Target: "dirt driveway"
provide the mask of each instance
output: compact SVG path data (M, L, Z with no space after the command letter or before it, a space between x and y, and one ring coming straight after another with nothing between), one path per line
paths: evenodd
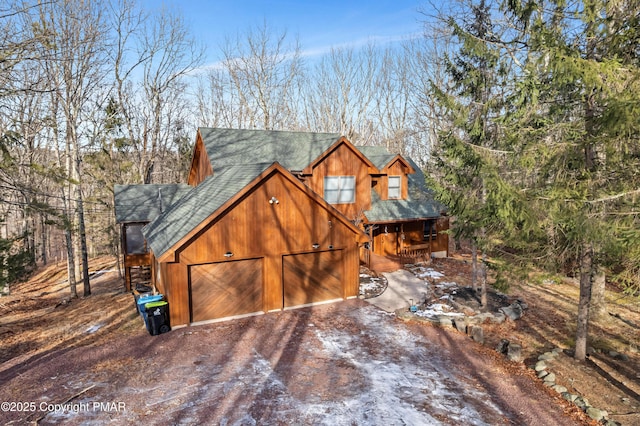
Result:
M270 314L228 322L180 329L155 337L147 335L140 321L140 329L120 335L114 330L92 345L45 352L0 365L0 401L13 401L22 412L2 410L0 423L22 424L37 421L41 424L130 424L142 422L152 424L278 425L282 424L345 425L460 425L564 425L581 424L572 419L575 410L533 378L531 370L521 365L506 363L488 349L471 342L467 336L419 324L405 323L359 299L334 304Z

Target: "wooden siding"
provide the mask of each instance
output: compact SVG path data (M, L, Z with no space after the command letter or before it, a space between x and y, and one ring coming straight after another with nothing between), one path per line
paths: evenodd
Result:
M212 167L199 131L197 134L195 147L187 183L194 187L201 183L206 177L212 175L213 173Z
M284 308L326 301L345 297L342 282L342 249L333 251L315 252L283 256L283 263Z
M378 184L374 187L381 200L388 200L388 176L401 176L401 199L407 199L408 195L408 179L407 174L410 170L404 163L399 160L397 160L388 167L384 169L388 174L377 177Z
M163 277L160 263L154 258L152 264L152 278L156 292L165 295L165 289Z
M398 254L400 247L400 239L401 237L398 224L398 231L396 231L396 224L379 224L377 229L374 230L373 235L373 249L374 253L384 256L394 256Z
M188 269L187 265L179 263L161 263L161 271L165 285L165 299L169 302L170 320L172 326L183 325L188 324L190 319L189 300L188 275Z
M196 322L244 314L259 312L263 310L263 283L262 274L263 268L262 259L250 259L239 261L232 261L202 265L194 265L190 267L190 278L191 322Z
M356 219L362 212L371 208L371 177L369 173L369 166L345 143L339 145L314 167L312 174L305 182L313 191L322 196L324 191L324 177L329 176L355 176L356 182L356 192L355 203L345 204L334 204L334 207L351 220Z
M432 246L432 252L446 252L446 256L450 255L449 254L449 237L447 233L443 233L440 231L445 231L449 229L449 217L442 217L437 219L436 228L438 232L438 237L436 241Z
M359 268L357 234L350 227L335 216L335 212L320 205L317 200L305 192L290 180L296 178L283 176L280 172L274 172L221 214L217 216L196 235L184 244L175 254L176 263L163 263L162 273L170 306L172 326L190 323L187 270L189 266L250 259L263 258L263 311L283 309L283 255L312 252L316 243L319 251L339 250L342 254L334 266L343 270L342 280L344 297L358 296ZM277 203L268 203L273 196L277 199ZM190 303L200 303L194 300L195 294Z

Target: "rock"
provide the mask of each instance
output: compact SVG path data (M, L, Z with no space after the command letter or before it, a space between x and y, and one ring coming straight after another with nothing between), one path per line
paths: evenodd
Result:
M544 377L544 381L546 382L550 382L553 384L555 384L556 376L554 373L550 373Z
M538 372L537 377L539 378L543 378L549 374L546 370L541 370L543 371Z
M440 325L447 328L453 328L453 322L451 317L450 316L442 315L438 315L437 317Z
M506 316L504 313L500 312L499 312L492 315L491 322L495 323L496 324L501 324L506 321Z
M499 311L503 313L507 317L512 320L516 320L522 317L523 313L523 310L521 306L518 302L513 303L507 307L500 308Z
M606 411L602 410L592 407L588 407L586 410L586 414L591 418L597 421L600 421L604 419L608 414Z
M568 392L564 392L561 394L564 399L570 402L574 402L578 396L574 394L572 394Z
M539 372L546 369L547 367L547 365L545 361L543 360L539 361L538 361L535 366L534 369L536 372Z
M560 385L555 385L551 387L553 388L552 389L558 393L562 394L567 392L569 390L565 387Z
M574 404L578 407L584 411L586 411L589 406L588 402L589 401L584 398L580 396L579 396L574 400Z
M538 360L551 360L555 359L556 356L557 355L552 352L547 352L543 354L539 356L538 355Z
M508 347L507 354L507 358L512 361L518 362L522 361L522 349L521 345L511 343Z
M615 358L622 361L629 361L629 357L625 354L620 354Z
M476 325L472 325L474 326L471 326L470 334L473 340L479 343L484 343L484 340L483 331L482 327Z
M496 348L496 350L498 353L505 354L507 353L509 344L509 340L505 339L501 339Z
M559 348L554 348L552 351L553 353L557 355L564 352L564 350L563 349L558 347Z
M488 320L491 321L493 321L493 317L494 318L492 313L484 312L485 313L481 313L475 316L478 320L480 324L481 324Z
M465 319L461 318L455 318L453 321L455 328L459 331L466 334L468 332L466 331L467 325Z
M617 358L620 354L617 352L612 350L608 352L608 355L613 358Z

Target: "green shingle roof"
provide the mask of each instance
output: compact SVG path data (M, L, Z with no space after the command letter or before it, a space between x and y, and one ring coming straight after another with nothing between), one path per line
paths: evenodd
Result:
M143 228L143 234L157 258L161 256L223 205L263 172L273 164L270 163L259 163L255 164L231 165L219 167L214 175L208 177L200 184L184 195L179 202L173 205L149 224Z
M383 169L396 155L390 153L385 147L381 146L357 146L356 148L366 157L379 169Z
M341 137L339 133L322 133L278 131L200 128L199 130L208 156L214 171L229 164L239 165L243 164L266 163L278 162L288 170L299 171L308 166Z
M161 214L163 210L167 209L191 189L191 186L184 184L137 184L135 185L114 185L115 209L116 219L116 223L144 222L149 222Z
M432 192L427 186L425 181L425 177L422 171L410 158L405 158L416 172L408 175L408 200L381 200L376 191L372 189L371 194L372 208L364 213L367 218L370 222L382 223L402 220L435 218L441 216L442 212L446 211L446 207L435 199Z

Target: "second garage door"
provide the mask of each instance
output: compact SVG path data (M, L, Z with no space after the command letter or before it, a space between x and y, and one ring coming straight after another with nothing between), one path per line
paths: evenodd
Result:
M339 299L343 299L342 264L342 250L331 250L333 251L315 252L283 256L283 266L284 308Z
M263 288L262 259L251 259L249 260L233 261L201 265L194 265L190 267L191 294L191 322L196 322L239 315L259 312L263 311Z

